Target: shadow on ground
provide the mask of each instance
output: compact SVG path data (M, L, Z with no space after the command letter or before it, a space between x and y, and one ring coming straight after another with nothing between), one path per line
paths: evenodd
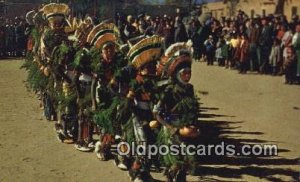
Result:
M262 155L257 156L253 155L242 156L242 147L246 144L250 146L268 144L276 144L276 141L269 141L257 139L257 137L265 134L259 131L242 131L241 125L244 121L231 121L235 116L229 116L216 114L212 114L219 108L211 108L202 106L200 112L200 119L199 126L201 129L201 133L195 144L209 146L207 145L225 144L225 150L218 148L217 150L217 154L213 154L216 148L212 149L211 150L212 155L208 155L210 149L201 150L200 155L197 159L200 165L197 168L194 175L199 176L199 181L220 181L219 178L228 179L225 181L243 181L243 175L250 176L261 180L276 181L287 181L287 179L294 181L299 181L299 171L295 171L293 168L300 164L300 158L290 159L279 157L281 153L290 151L287 149L277 149L279 156L269 155L270 149L262 149ZM230 145L235 146L235 155L218 155L226 152L226 148ZM255 151L259 152L259 148ZM217 120L221 118L224 120Z

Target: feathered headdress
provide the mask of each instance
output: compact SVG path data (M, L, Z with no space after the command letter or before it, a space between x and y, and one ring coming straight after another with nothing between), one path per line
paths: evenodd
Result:
M169 76L175 75L174 74L176 70L180 65L191 66L192 59L190 55L191 54L190 52L191 46L189 43L183 42L178 42L180 43L176 43L169 46L165 52L164 56L162 56L158 69L158 72L162 73L163 72L164 72Z
M104 44L108 43L109 42L115 42L119 39L120 33L118 29L115 24L111 23L101 23L93 28L90 32L87 37L87 44L88 42L91 46L95 46L97 48L102 48Z
M70 9L68 5L67 4L59 3L52 3L45 5L41 10L42 12L43 10L43 12L47 19L48 19L54 16L63 16L63 17L67 15L70 11Z
M154 36L147 38L145 38L140 41L131 47L127 54L133 66L138 69L145 64L157 59L161 56L162 50L162 38L158 36Z
M60 3L51 3L46 5L39 11L42 11L44 15L50 24L56 23L60 23L62 26L61 22L62 23L65 21L66 17L70 11L68 5Z

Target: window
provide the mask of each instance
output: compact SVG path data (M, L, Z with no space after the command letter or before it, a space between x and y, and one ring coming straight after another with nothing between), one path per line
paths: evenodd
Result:
M266 15L266 10L264 8L262 11L262 16L265 17Z
M297 15L298 11L297 13L298 8L295 6L294 6L291 8L292 16Z
M253 8L251 11L251 18L254 18L255 12L255 10Z

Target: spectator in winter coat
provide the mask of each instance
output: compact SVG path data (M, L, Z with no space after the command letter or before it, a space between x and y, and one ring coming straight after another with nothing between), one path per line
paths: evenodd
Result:
M175 30L175 42L185 42L189 39L188 38L187 32L185 26L181 20L180 17L177 21L177 26Z
M197 20L193 20L191 24L189 32L189 36L192 41L193 45L193 51L194 49L193 55L193 59L194 57L195 61L200 61L201 55L201 35L200 37L201 29L202 28L200 22Z

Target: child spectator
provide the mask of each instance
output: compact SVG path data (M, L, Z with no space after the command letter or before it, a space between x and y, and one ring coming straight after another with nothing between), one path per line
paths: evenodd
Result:
M224 58L222 54L222 48L224 44L223 38L221 37L220 37L216 45L215 57L217 61L219 66L224 66Z
M292 48L293 47L288 47L286 50L286 59L284 61L284 65L283 63L285 74L285 84L292 84L294 80L295 68L294 70L295 66L295 58L296 60L295 54Z
M229 68L230 64L229 66L231 52L231 48L230 37L231 36L227 35L225 37L225 43L222 47L222 55L224 59L224 64L226 69Z
M214 57L214 51L215 47L213 41L213 36L211 35L210 34L208 38L204 43L206 49L207 65L213 65Z
M276 39L275 39L273 43L273 44L269 58L269 62L271 69L272 75L276 75L277 74L277 70L278 64L279 64L281 59L280 48L280 40Z

